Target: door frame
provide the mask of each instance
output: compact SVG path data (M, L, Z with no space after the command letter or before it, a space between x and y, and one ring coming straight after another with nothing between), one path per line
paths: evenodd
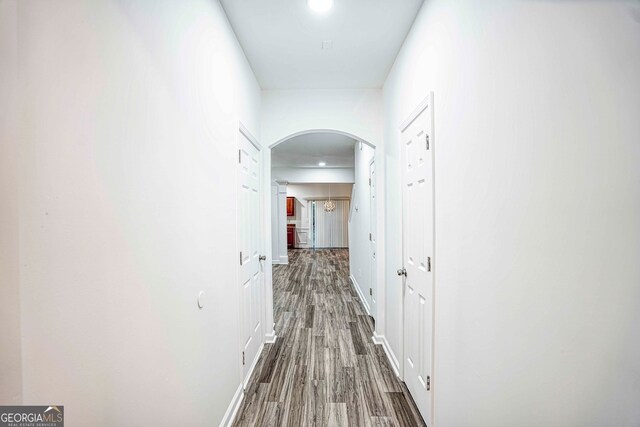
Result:
M251 363L245 378L244 373L242 355L243 349L242 338L242 315L243 303L239 287L239 269L236 267L236 288L238 292L237 297L239 308L237 315L237 324L241 326L237 337L238 363L240 380L243 390L247 387L250 378L263 350L265 342L266 320L265 306L266 294L266 273L265 264L271 260L267 259L266 261L259 261L259 266L262 276L261 293L260 291L261 300L258 306L260 311L259 315L261 320L263 333L258 334L261 340L259 344L255 359L247 363ZM259 188L262 194L259 195L259 222L258 229L259 233L258 246L261 255L266 254L265 249L265 222L261 220L264 218L265 204L264 200L265 196L264 175L265 162L264 155L265 150L259 142L252 134L246 126L239 119L237 129L234 130L236 140L235 149L239 150L242 137L245 137L258 151L261 162L259 174ZM238 236L238 228L236 231L236 254L239 253L237 234ZM239 181L238 169L236 166L236 189ZM241 226L238 220L237 227ZM270 193L266 196L270 197Z
M435 398L437 391L437 377L435 372L436 350L436 330L435 326L436 310L436 297L437 271L438 259L436 255L436 190L435 183L436 161L435 163L436 148L434 104L434 94L431 90L426 96L399 126L399 144L402 144L402 134L424 110L430 107L431 131L430 137L432 154L432 184L433 198L432 202L433 210L433 216L432 273L432 340L431 379L432 383L431 394L431 420L424 420L428 425L432 424L435 417ZM406 286L404 278L402 278L401 316L402 320L400 341L401 343L400 349L399 378L404 381L405 343L406 330L405 319L405 300ZM404 214L406 203L404 196L402 164L400 166L400 173L402 208L401 222L402 260L404 265L404 227L405 223Z

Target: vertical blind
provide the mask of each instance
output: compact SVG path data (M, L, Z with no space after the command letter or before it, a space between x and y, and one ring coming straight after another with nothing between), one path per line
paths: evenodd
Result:
M344 248L348 247L348 223L350 200L334 200L336 207L334 211L328 213L324 209L324 200L313 200L309 202L310 206L309 212L310 216L311 234L311 246L315 248Z

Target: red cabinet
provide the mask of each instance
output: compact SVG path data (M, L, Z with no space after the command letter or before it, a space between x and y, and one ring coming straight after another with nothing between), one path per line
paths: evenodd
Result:
M288 224L287 227L287 245L288 249L292 249L295 248L295 224Z
M295 216L295 198L293 197L287 197L286 200L286 208L287 216Z

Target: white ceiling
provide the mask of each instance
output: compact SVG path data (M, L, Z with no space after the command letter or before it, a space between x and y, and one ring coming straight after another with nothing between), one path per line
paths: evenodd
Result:
M317 168L319 162L324 161L326 164L325 168L354 168L354 145L357 141L344 135L329 133L313 133L295 137L283 142L272 149L272 166L275 167Z
M373 88L381 87L411 26L423 0L334 0L334 7L325 14L318 15L308 7L307 0L220 0L262 88L269 89ZM330 50L322 50L322 43L331 39L333 46Z

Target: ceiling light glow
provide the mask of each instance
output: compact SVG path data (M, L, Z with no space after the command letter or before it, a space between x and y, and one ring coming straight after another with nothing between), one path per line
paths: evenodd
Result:
M333 0L308 0L308 4L309 6L314 12L319 13L324 13L331 9L333 5Z
M327 165L326 164L325 162L319 162L318 165L319 166L323 167Z

